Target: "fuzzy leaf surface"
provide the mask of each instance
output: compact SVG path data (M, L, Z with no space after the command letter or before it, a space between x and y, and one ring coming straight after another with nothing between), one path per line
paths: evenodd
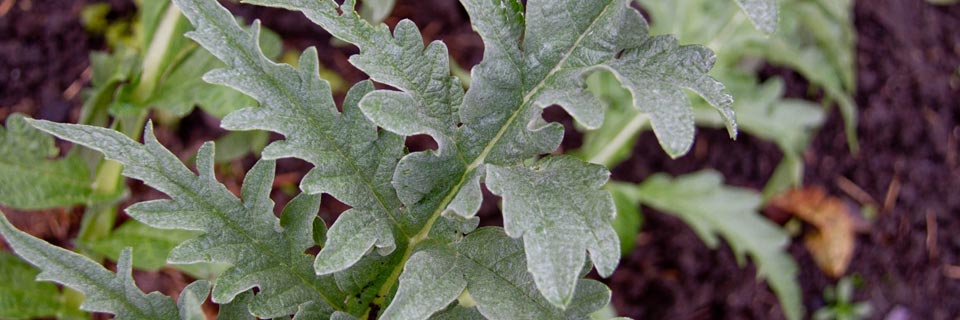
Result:
M776 31L779 18L777 0L736 0L737 3L747 15L755 26L760 30L768 34L772 34Z
M562 139L562 126L556 123L548 124L541 119L542 108L558 104L585 126L593 129L602 123L602 105L586 88L582 78L599 68L611 69L638 88L651 79L671 79L668 90L636 93L653 95L647 99L670 103L645 105L647 111L663 110L666 120L680 118L691 130L684 132L673 130L673 125L660 125L662 138L683 142L665 144L672 155L685 152L693 138L693 118L679 116L690 112L689 100L675 97L685 89L692 89L707 96L732 120L728 107L729 97L722 92L722 86L705 75L713 56L701 48L677 46L665 38L648 36L646 23L638 12L630 8L627 1L529 1L526 8L518 1L462 1L485 44L484 60L473 70L470 90L461 96L459 82L450 75L445 46L435 41L424 47L422 38L412 23L403 20L392 32L384 25L371 25L354 13L355 1L347 1L340 5L332 1L281 0L276 1L254 0L249 2L298 10L340 39L358 46L361 52L350 61L374 80L398 89L373 91L360 102L361 110L378 125L400 135L428 134L438 142L439 150L408 154L400 161L393 179L399 198L407 207L405 221L411 220L417 235L430 228L437 216L449 210L470 218L473 206L458 206L479 195L478 179L487 164L511 166L525 159L553 151ZM563 279L551 279L562 284L567 292L553 294L552 301L561 304L569 300L576 273L566 269ZM664 64L652 64L645 70L629 69L644 54L667 57ZM570 190L559 190L558 198L574 198ZM612 269L615 262L603 261L602 270ZM624 59L618 55L624 50L631 52ZM589 167L580 162L570 166Z
M310 194L328 193L354 208L333 225L327 235L326 244L314 263L318 274L328 274L345 269L354 264L374 246L383 254L391 253L396 247L393 227L397 225L400 203L390 181L403 148L403 140L399 136L378 130L357 108L358 100L373 89L372 83L362 82L349 92L341 114L334 103L328 83L320 78L317 51L311 48L300 57L299 70L287 65L274 63L264 56L258 45L258 23L250 31L240 27L228 11L214 1L196 0L179 0L175 2L197 29L189 35L226 64L227 68L213 71L205 76L205 80L231 87L247 94L260 102L262 107L241 109L227 116L222 123L223 127L232 130L266 130L283 134L287 139L272 143L263 150L262 156L267 159L294 157L306 160L315 166L301 182L301 189Z
M591 260L602 277L610 276L619 259L619 239L611 224L615 211L612 196L605 190L600 189L608 180L609 174L603 166L595 165L583 166L577 158L563 156L554 156L546 158L531 166L505 167L489 165L487 184L492 192L503 197L504 230L512 237L523 239L528 268L538 286L550 302L559 307L566 306L571 301L580 271L585 263L585 253L589 252Z
M116 273L110 271L93 261L79 254L57 247L16 229L0 212L0 233L16 254L41 270L36 280L56 282L81 292L86 296L81 309L88 311L114 314L117 319L153 319L157 320L178 319L178 312L173 300L157 292L145 294L133 283L131 257L130 250L125 250L118 261Z
M202 308L203 301L206 301L210 293L211 285L208 281L202 280L198 280L186 286L182 291L177 301L177 305L180 319L185 320L205 320L206 318Z
M802 295L796 279L798 267L785 248L789 240L788 234L779 227L761 216L758 211L761 203L760 194L747 190L725 186L719 173L711 171L705 171L672 179L665 175L654 175L635 188L635 194L642 203L664 212L676 215L689 224L705 243L712 248L718 245L718 235L722 237L729 243L740 262L744 264L744 254L749 255L757 267L759 276L765 279L780 299L783 310L788 319L800 319L803 313Z
M199 151L197 157L197 175L184 166L172 153L159 144L149 124L145 134L145 144L140 144L113 130L81 125L58 124L45 121L31 120L34 126L64 139L104 153L105 157L123 163L125 176L139 180L171 197L171 200L156 200L137 203L126 210L128 214L142 223L156 228L201 231L203 235L187 241L174 248L167 261L176 264L207 262L228 263L234 265L218 278L213 288L212 299L218 303L229 303L237 295L256 286L261 291L250 304L250 310L255 316L268 318L292 314L303 304L343 307L342 292L328 279L317 277L312 270L309 256L303 253L312 243L312 238L302 236L312 234L312 219L302 215L298 223L283 227L273 213L274 202L269 198L274 175L275 162L267 160L258 162L245 177L242 189L242 198L238 198L215 179L213 144L208 142ZM319 201L319 196L312 196L314 201Z
M540 293L532 275L527 272L527 260L524 256L524 244L519 240L510 238L499 228L486 227L477 230L459 242L447 245L427 244L413 255L407 265L409 269L400 280L400 291L414 290L421 299L397 300L384 312L383 319L423 319L432 314L431 319L446 319L456 314L465 319L476 318L475 311L487 319L583 319L609 302L611 292L604 285L592 280L580 279L576 281L576 293L564 310L550 302ZM476 305L471 307L447 307L464 291ZM398 293L398 297L406 296Z
M676 158L686 153L691 147L695 129L695 119L691 103L683 89L691 90L697 93L711 105L717 108L724 119L731 138L736 137L737 130L732 107L733 97L726 93L722 84L707 75L716 58L711 50L701 46L679 46L676 39L671 36L655 36L650 38L640 47L625 51L622 57L608 66L614 74L631 94L637 107L649 117L650 124L662 147L670 156Z
M541 319L582 319L610 302L610 290L596 280L577 279L575 294L570 303L563 310L544 298L530 273L526 272L528 263L524 256L524 244L505 235L501 228L483 228L471 234L456 246L461 267L468 282L467 290L476 302L478 310L489 319L514 319L518 318Z

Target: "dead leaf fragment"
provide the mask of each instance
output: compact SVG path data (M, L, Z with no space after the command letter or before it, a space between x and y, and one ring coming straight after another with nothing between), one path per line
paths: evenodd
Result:
M804 243L823 272L832 277L837 278L843 275L846 271L852 258L855 242L855 234L858 227L851 208L840 199L828 195L821 187L808 187L800 189L791 190L772 199L768 205L772 209L788 213L815 227L816 230L809 232L804 238Z

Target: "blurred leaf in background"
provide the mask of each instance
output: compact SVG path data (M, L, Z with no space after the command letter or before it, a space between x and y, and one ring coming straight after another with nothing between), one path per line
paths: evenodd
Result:
M762 201L761 195L751 190L726 186L721 175L713 171L703 171L674 178L661 174L654 175L638 185L619 184L614 188L628 193L642 204L668 214L676 215L689 225L710 248L717 248L719 244L718 236L723 237L733 250L740 265L746 264L745 256L749 255L757 270L758 276L764 279L776 294L788 319L800 319L803 313L802 294L796 280L798 267L786 249L790 237L780 227L762 216L759 212Z
M0 205L18 209L42 209L82 204L92 201L102 201L109 198L114 198L118 195L99 195L94 192L90 180L90 172L82 160L76 156L70 156L58 159L52 159L60 154L53 137L30 126L24 120L24 115L14 113L7 118L6 128L0 127L0 187Z
M59 290L55 284L47 282L39 282L34 279L41 272L8 252L0 251L0 319L29 319L56 316L61 306Z

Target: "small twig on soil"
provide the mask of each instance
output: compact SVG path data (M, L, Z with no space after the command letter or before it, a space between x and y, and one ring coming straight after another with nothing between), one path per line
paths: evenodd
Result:
M883 207L881 212L885 213L892 212L892 211L896 205L897 200L899 196L901 183L900 184L900 180L899 173L895 173L888 186L886 194L884 200Z
M960 126L955 126L952 131L952 133L948 135L948 139L946 156L946 160L948 168L957 168L957 136L960 135Z
M0 4L0 17L1 17L7 14L13 6L14 5L16 0L3 0Z
M937 236L938 228L936 217L935 213L932 210L928 209L926 213L926 227L927 231L926 238L926 245L928 254L928 258L932 261L936 260L938 256Z
M865 191L859 186L850 180L843 176L837 177L835 182L838 187L848 195L857 201L862 205L876 206L877 202L870 194Z
M943 274L947 277L953 279L960 279L960 266L954 265L944 265Z
M89 81L92 75L92 69L89 65L82 73L80 77L71 83L68 87L63 93L63 98L68 101L76 97L83 87L85 83Z

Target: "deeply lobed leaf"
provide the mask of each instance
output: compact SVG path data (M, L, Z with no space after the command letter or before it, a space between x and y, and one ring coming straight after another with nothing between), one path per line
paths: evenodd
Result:
M352 63L376 81L392 86L400 91L379 90L369 94L360 102L360 109L377 125L401 135L428 134L438 141L439 150L408 154L398 164L393 180L399 198L405 205L404 218L415 236L427 233L442 212L451 211L470 218L479 206L479 184L488 165L511 165L557 148L563 134L560 124L545 124L540 117L541 108L558 103L586 127L597 127L602 120L600 104L586 89L581 78L600 67L619 72L625 82L631 81L640 89L648 78L674 80L661 89L672 93L635 91L639 101L646 92L657 99L672 95L673 104L657 106L656 125L663 141L676 140L663 145L675 156L685 152L692 140L693 118L674 115L689 112L689 103L681 93L682 88L694 89L711 98L730 120L729 96L722 92L722 85L704 75L713 61L709 52L697 47L679 47L666 38L648 37L644 19L624 1L529 1L527 10L517 1L462 1L485 43L485 59L473 71L471 88L462 98L459 83L450 75L444 46L436 41L424 47L422 39L411 22L400 22L392 33L383 25L370 25L353 12L355 2L287 0L271 1L255 0L249 2L299 10L337 37L360 47L360 54L351 58ZM571 289L578 270L563 267L563 287ZM646 55L667 61L662 64L651 63L643 69L632 68ZM566 289L563 294L551 294L553 302L562 305L571 293ZM589 208L591 216L608 216L608 207ZM573 198L571 191L558 189L560 198ZM616 248L615 244L604 243L603 248ZM603 270L613 269L606 261ZM648 105L646 111L654 111L654 105ZM680 125L691 130L675 130ZM588 166L581 162L570 166Z
M546 157L531 167L511 167L489 166L487 184L491 191L503 196L504 229L508 235L517 238L522 237L529 272L548 301L561 308L569 304L574 295L574 289L585 260L584 252L589 251L591 259L601 276L610 276L619 258L619 240L611 224L615 212L612 198L608 191L599 189L607 182L609 174L604 167L597 165L582 166L576 158L563 156Z
M394 169L403 149L403 140L398 136L385 132L378 132L375 126L362 115L357 105L358 100L373 89L370 82L359 83L348 95L341 114L333 101L328 83L319 77L316 49L309 49L300 57L300 70L274 63L265 57L258 47L258 24L248 31L238 26L228 11L212 1L196 0L174 1L197 29L190 36L226 63L227 67L205 75L205 80L229 86L246 93L261 102L262 107L242 109L227 116L221 125L232 130L268 130L283 134L287 139L270 144L262 153L264 158L298 157L312 163L316 167L301 181L301 189L310 194L328 193L354 208L341 216L329 231L325 247L317 257L315 267L318 274L328 274L345 269L358 261L372 247L376 246L381 253L388 254L396 248L394 233L398 220L400 203L390 183Z
M648 114L665 150L674 157L687 151L693 138L693 120L684 90L694 90L721 111L732 136L736 133L729 97L719 83L706 75L715 57L703 47L678 46L674 38L649 36L645 19L624 0L527 0L528 9L518 0L462 0L486 45L485 58L473 73L472 88L467 92L450 72L447 49L440 41L425 45L414 23L402 20L392 32L383 24L371 25L354 12L356 1L256 0L251 2L298 9L337 37L361 48L350 61L374 80L396 89L374 90L372 82L362 82L348 93L341 112L333 102L329 84L319 77L317 50L309 49L300 57L299 69L270 61L259 48L259 23L248 30L239 26L229 12L212 0L174 0L197 30L189 35L227 65L206 75L205 80L239 90L258 100L262 106L235 111L224 119L223 127L234 130L270 130L287 138L270 145L247 175L239 199L215 179L213 145L207 143L198 153L196 175L157 142L149 125L143 145L108 129L34 121L35 127L99 151L125 165L124 173L169 195L171 199L142 202L127 209L132 217L152 227L203 232L174 248L168 263L216 262L233 264L212 285L212 301L226 304L224 314L240 314L245 307L256 317L345 318L373 316L373 306L386 306L383 318L423 318L456 314L469 317L583 318L609 301L609 290L596 281L582 280L586 253L601 275L608 276L617 263L619 245L610 223L614 213L610 194L600 188L610 175L604 168L569 157L539 157L556 149L562 137L562 125L542 121L542 108L558 104L583 125L593 129L603 122L601 102L585 88L584 77L600 69L610 70L632 94L635 107ZM307 193L292 200L278 221L269 197L276 158L299 157L315 165L300 186ZM482 181L504 199L506 230L476 228ZM327 193L351 206L324 235L316 239L312 233L320 193ZM207 282L196 282L180 295L179 317L202 317L199 306L211 289ZM405 154L402 136L426 133L438 141L439 150ZM324 245L311 267L310 256L302 253L319 239ZM457 297L477 304L451 307ZM244 294L257 287L257 295Z
M95 262L81 255L52 245L16 229L10 223L2 213L0 213L0 233L18 256L38 267L41 271L36 280L53 281L81 292L87 297L80 308L92 312L102 312L116 315L116 319L147 319L164 320L177 318L177 309L171 299L157 292L145 294L135 286L131 273L132 267L130 250L122 252L117 262L117 272L113 273Z
M476 317L476 313L487 319L582 319L606 304L610 298L610 291L604 285L592 280L576 279L576 293L563 309L550 302L541 295L532 275L525 271L528 263L524 257L524 244L508 236L499 228L486 227L475 231L458 243L447 245L432 243L425 246L411 257L400 280L398 297L383 314L383 319L424 319L432 314L431 319L449 318L456 314L463 318ZM459 296L471 305L464 306L464 302L450 304Z
M137 143L118 132L109 129L79 125L58 124L44 121L31 120L34 126L64 139L102 152L108 158L124 164L124 175L139 180L170 196L171 200L156 200L138 203L128 208L127 213L139 221L156 228L202 231L202 235L178 245L171 253L168 262L178 264L205 262L228 263L234 265L216 280L211 298L218 303L229 303L237 295L254 287L260 288L260 292L250 304L250 313L260 317L273 317L292 314L305 305L324 308L332 313L331 305L343 308L344 295L329 278L317 278L311 269L309 256L303 253L312 243L311 230L316 211L300 210L293 212L296 223L282 226L273 213L273 202L269 197L274 174L274 162L264 160L254 166L245 178L242 190L242 200L236 197L215 179L213 168L213 144L208 142L201 148L197 157L198 176L182 165L176 157L158 143L149 124L145 134L145 144ZM294 204L303 201L319 202L319 196L303 196L306 200L294 200Z

